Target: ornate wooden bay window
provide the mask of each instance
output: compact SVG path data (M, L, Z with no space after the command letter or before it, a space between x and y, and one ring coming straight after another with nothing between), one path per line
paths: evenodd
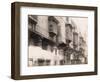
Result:
M51 16L49 16L48 19L49 31L50 35L52 36L57 35L57 33L58 21L55 17Z
M33 33L36 27L37 21L36 19L35 21L32 15L29 15L28 18L28 42L29 40L28 45L34 45L34 38L33 40L34 36L33 38L34 34Z
M28 29L32 31L34 31L36 27L37 21L37 16L31 15L29 15L28 18Z
M72 40L72 28L73 28L71 24L65 24L66 30L65 29L66 33L66 43L69 44Z
M58 23L59 23L57 19L55 17L51 16L48 17L48 22L49 34L50 37L55 43L57 39L58 27Z

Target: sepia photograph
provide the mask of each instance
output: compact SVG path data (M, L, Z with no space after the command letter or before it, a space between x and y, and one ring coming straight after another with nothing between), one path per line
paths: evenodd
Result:
M11 28L12 30L12 35L11 33L12 38L12 42L11 67L11 77L14 79L29 79L44 78L65 77L74 76L93 75L97 75L97 30L97 7L87 6L68 5L54 4L30 3L24 2L14 2L11 7L12 13L11 11L12 16L11 20L12 24Z
M36 66L48 66L65 65L72 65L87 64L88 62L88 49L87 42L88 24L88 18L86 17L80 17L62 16L46 16L32 15L28 15L28 49L28 65L29 67Z

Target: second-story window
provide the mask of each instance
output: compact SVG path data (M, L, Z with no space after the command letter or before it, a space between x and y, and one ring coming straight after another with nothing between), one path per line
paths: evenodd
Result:
M51 37L57 35L57 33L58 21L56 20L57 19L52 16L50 16L49 15L48 20L49 32Z
M73 41L72 40L72 26L69 24L64 25L66 26L66 40L69 42Z
M77 47L78 45L78 33L77 32L73 32L73 46Z
M56 42L58 29L58 21L55 17L51 16L49 16L48 19L48 25L50 38L55 42Z

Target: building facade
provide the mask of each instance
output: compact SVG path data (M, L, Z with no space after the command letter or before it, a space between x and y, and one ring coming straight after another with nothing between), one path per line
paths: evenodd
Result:
M77 29L76 25L75 25L70 17L52 16L44 16L28 15L28 52L29 50L28 58L28 66L38 66L61 65L81 64L85 64L87 63L86 42L82 36L79 36L79 33L76 31Z

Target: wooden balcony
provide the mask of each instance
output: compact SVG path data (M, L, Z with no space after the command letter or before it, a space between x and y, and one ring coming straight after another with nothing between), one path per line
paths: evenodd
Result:
M51 15L48 19L48 23L49 31L50 36L54 36L57 35L58 22L56 18L52 16Z
M40 27L39 25L36 25L34 29L34 25L33 27L29 25L29 31L33 32L34 35L34 33L42 37L43 38L48 39L46 40L52 43L56 43L56 37L50 37L48 32L49 31L45 29Z

